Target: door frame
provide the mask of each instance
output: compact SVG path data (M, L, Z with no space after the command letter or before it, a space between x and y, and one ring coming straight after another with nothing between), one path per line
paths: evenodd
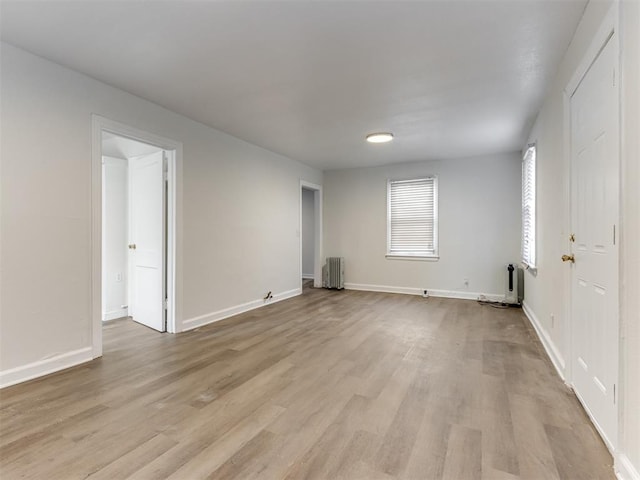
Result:
M573 200L572 183L572 142L571 119L571 99L592 65L608 42L613 42L613 48L616 53L615 72L615 83L618 105L621 106L620 74L621 70L619 16L618 2L613 2L576 69L563 90L563 126L564 136L563 140L565 156L564 168L565 214L564 224L565 226L563 251L569 252L572 247L569 238L573 224L572 209ZM616 367L617 387L615 407L617 419L617 426L615 438L607 438L591 415L587 407L583 405L586 412L607 447L614 456L617 447L620 443L621 403L623 387L620 374L620 355L621 351L620 328L621 324L619 310L621 289L620 268L620 243L622 229L620 212L622 185L620 176L622 171L620 141L621 143L621 108L618 110L618 180L617 184L618 208L616 224L618 228L617 236L618 248L617 281L614 297L618 303L617 327L618 331L615 356ZM565 360L565 381L573 390L574 382L574 333L577 328L572 314L573 310L572 269L567 267L564 272L565 299L564 308L567 330L564 340L567 356ZM576 395L581 402L580 396Z
M168 333L176 333L178 329L176 317L176 294L177 222L177 176L182 157L182 143L144 131L92 113L92 159L91 163L92 179L91 206L91 323L92 351L93 359L102 356L102 322L101 318L102 258L102 131L159 147L167 153L167 197L166 201L167 213L166 277L167 281L166 289L167 303L166 328Z
M323 253L322 242L323 235L322 228L322 209L323 197L322 186L302 180L300 179L299 192L299 267L300 288L302 292L302 200L302 189L314 191L314 272L314 288L322 288L322 257Z

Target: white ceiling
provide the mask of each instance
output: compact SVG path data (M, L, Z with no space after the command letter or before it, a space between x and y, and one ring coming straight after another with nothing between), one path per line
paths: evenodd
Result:
M434 159L445 159L520 150L546 90L571 39L587 0L313 1L53 1L2 1L1 39L120 88L196 120L273 151L322 169L375 165ZM366 133L382 130L394 132L396 138L391 144L371 145L364 142Z
M127 159L150 154L162 151L161 148L107 132L102 132L102 155L118 158Z

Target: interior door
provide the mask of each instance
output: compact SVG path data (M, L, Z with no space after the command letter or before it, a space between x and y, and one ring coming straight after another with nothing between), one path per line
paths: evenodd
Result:
M166 331L164 300L165 296L165 220L164 151L149 155L131 159L129 166L129 221L130 287L129 312L135 321L159 331Z
M572 251L575 261L571 268L572 342L572 378L574 389L606 439L614 447L617 436L617 410L615 392L618 375L618 258L617 233L619 181L619 156L618 97L615 77L616 53L614 42L610 38L571 97L571 115L572 227L574 235Z

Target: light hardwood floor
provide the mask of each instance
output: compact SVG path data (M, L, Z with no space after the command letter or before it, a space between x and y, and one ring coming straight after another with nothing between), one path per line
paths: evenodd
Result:
M60 479L200 479L295 479L302 478L335 479L613 479L611 458L576 399L556 375L521 311L514 309L499 310L468 301L361 292L305 289L304 295L180 335L159 334L126 319L109 323L104 328L104 357L93 362L0 392L0 477L4 480L16 478Z

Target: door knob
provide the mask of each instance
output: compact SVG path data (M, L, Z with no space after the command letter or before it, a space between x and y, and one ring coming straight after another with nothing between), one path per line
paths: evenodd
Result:
M136 244L129 244L128 247L130 249L135 250L136 248Z
M569 255L565 255L567 254L561 256L563 262L565 262L570 261L571 263L575 263L575 259L573 254Z

